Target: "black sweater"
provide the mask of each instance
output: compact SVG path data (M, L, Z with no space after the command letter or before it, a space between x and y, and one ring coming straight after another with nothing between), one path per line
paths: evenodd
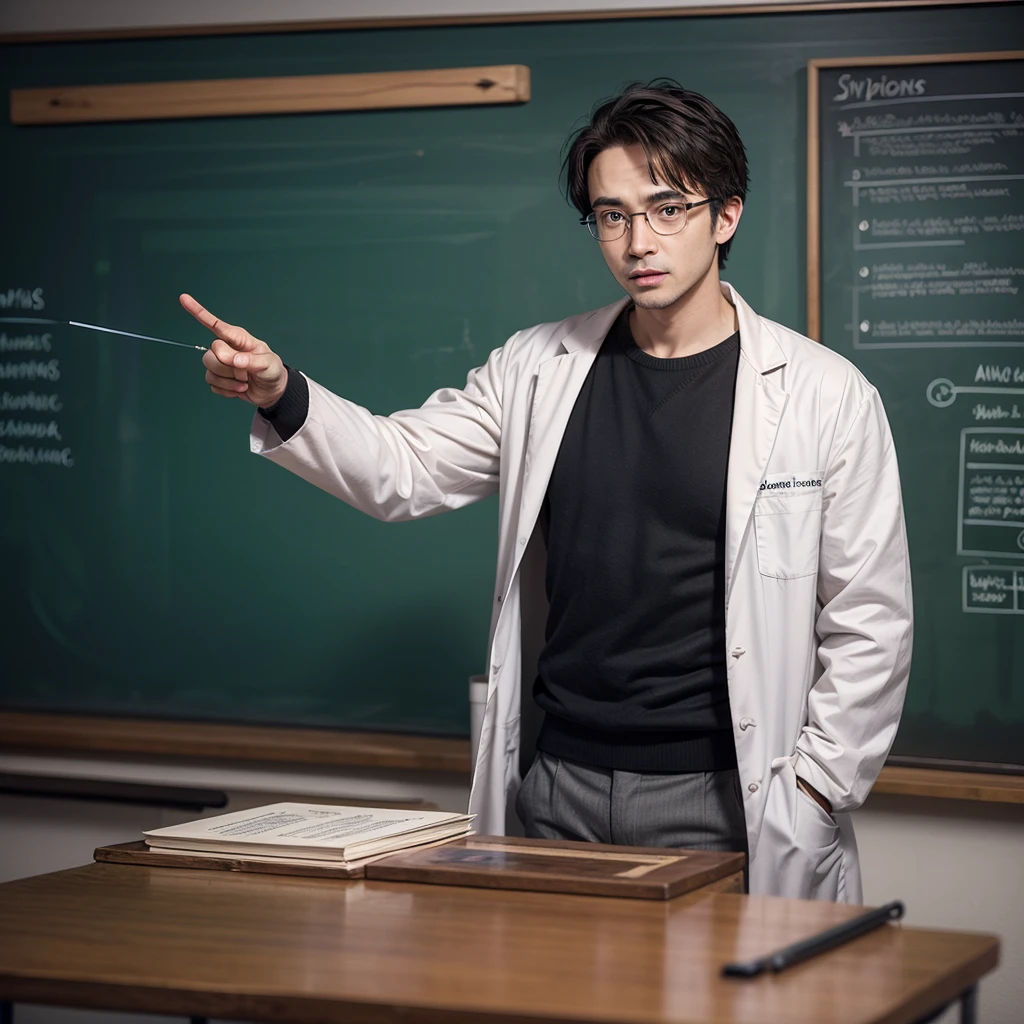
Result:
M637 347L631 336L627 308L608 334L574 406L557 457L542 514L548 540L547 587L550 609L534 698L547 713L538 746L552 755L596 766L636 771L678 772L722 769L735 765L725 666L724 579L726 473L739 348L738 334L699 354L673 359L654 358Z

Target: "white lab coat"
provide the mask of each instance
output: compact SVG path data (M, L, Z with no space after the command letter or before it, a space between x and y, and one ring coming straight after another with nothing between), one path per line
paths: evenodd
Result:
M728 284L722 291L738 312L740 347L727 482L726 641L730 703L748 834L751 893L861 902L857 850L848 813L865 801L898 727L910 662L913 623L910 573L895 450L879 395L854 366L825 347L757 315ZM532 717L530 694L545 621L544 554L537 518L568 417L603 339L627 299L598 310L518 332L469 375L464 389L441 389L420 408L379 417L309 381L310 409L304 426L284 444L263 417L254 417L250 448L376 518L393 521L432 515L499 493L499 542L489 652L488 695L469 804L481 833L502 834L520 782L520 725ZM798 774L832 802L836 822L795 786Z

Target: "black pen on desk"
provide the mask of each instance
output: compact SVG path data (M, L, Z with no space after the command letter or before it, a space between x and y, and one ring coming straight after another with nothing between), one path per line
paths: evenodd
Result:
M729 977L752 978L768 970L776 973L814 956L839 946L888 922L902 918L905 909L902 901L892 901L815 935L751 961L728 963L723 966L722 975Z

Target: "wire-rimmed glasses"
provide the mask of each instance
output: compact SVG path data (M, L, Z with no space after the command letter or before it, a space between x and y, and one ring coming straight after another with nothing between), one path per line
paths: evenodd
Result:
M630 214L618 208L603 208L598 212L593 211L579 220L581 224L586 225L593 238L601 242L613 241L621 238L635 217L643 217L654 232L660 235L672 235L681 231L686 225L688 210L713 202L714 197L685 203L677 200L658 203L647 210Z

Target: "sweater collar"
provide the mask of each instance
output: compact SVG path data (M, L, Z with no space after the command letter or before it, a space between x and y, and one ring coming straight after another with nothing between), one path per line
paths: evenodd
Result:
M760 318L731 285L721 281L722 294L736 309L739 326L741 353L761 375L766 374L778 369L787 362L787 357L767 322ZM563 346L569 353L589 349L597 349L604 340L619 314L633 301L627 296L613 303L595 310L561 341Z

